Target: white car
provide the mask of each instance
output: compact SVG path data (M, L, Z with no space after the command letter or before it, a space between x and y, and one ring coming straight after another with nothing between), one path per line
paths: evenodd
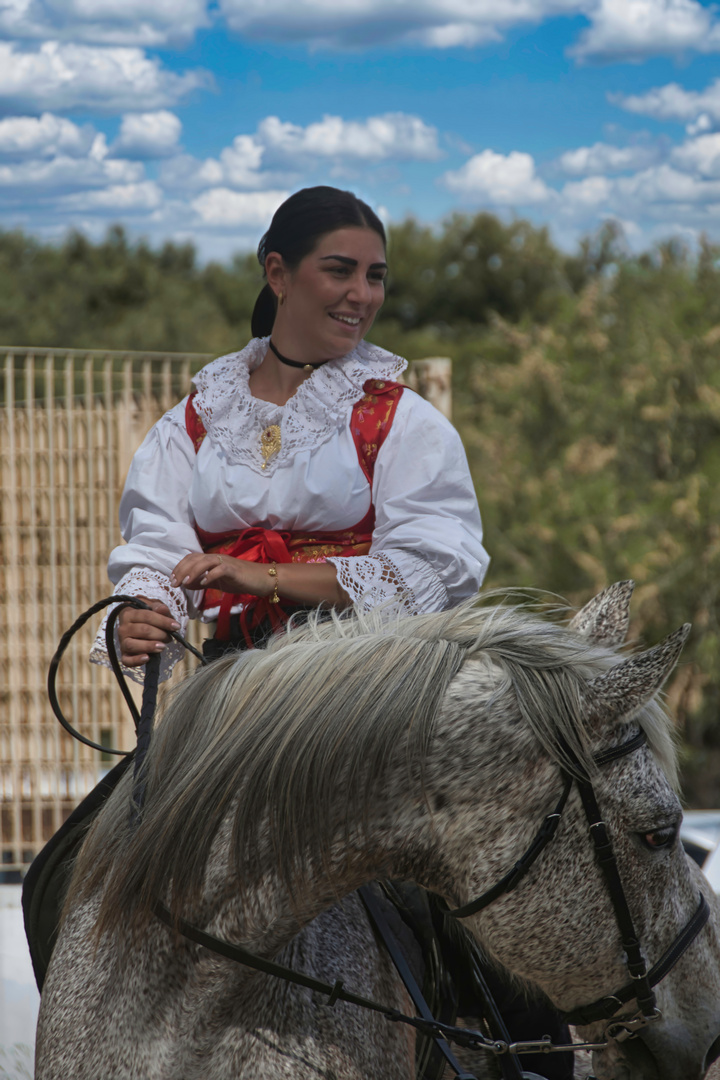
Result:
M705 875L716 893L720 893L720 810L686 810L684 814L681 830L681 839L687 852L701 867Z

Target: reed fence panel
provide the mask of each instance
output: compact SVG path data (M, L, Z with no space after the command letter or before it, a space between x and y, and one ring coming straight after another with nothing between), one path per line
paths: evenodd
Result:
M47 669L61 635L85 608L113 591L106 574L107 552L121 541L117 520L118 501L132 454L154 421L190 389L190 377L209 357L202 355L131 354L6 348L0 352L3 368L0 434L0 880L12 881L115 760L78 743L61 730L50 709L46 691ZM135 735L111 673L86 661L91 641L101 617L75 636L63 659L57 681L62 710L80 731L103 745L132 748Z

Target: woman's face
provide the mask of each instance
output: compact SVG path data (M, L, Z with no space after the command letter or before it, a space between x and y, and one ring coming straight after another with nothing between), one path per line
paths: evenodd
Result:
M284 302L279 307L273 331L273 337L282 336L288 347L292 346L299 359L329 359L343 356L357 345L370 329L376 314L384 301L387 266L384 246L381 238L374 230L364 227L350 227L336 230L321 237L313 251L292 271L281 269ZM277 279L268 266L268 278L273 285Z

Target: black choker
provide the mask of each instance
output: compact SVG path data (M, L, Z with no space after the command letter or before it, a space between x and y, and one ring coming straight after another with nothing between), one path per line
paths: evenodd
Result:
M275 346L271 340L269 340L269 347L279 361L288 366L306 371L313 371L328 361L321 361L314 363L303 363L292 360L282 355Z

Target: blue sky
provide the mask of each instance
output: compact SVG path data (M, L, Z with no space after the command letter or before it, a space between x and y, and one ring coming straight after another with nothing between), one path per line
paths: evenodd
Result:
M0 0L0 228L20 227L44 239L61 239L72 226L97 239L114 221L155 243L193 240L203 258L228 258L233 252L253 248L278 202L296 188L323 181L356 190L392 222L410 215L433 226L452 212L485 210L548 224L555 240L569 249L608 218L621 222L629 246L637 251L675 234L692 243L703 231L720 243L720 10L698 0L152 0Z

